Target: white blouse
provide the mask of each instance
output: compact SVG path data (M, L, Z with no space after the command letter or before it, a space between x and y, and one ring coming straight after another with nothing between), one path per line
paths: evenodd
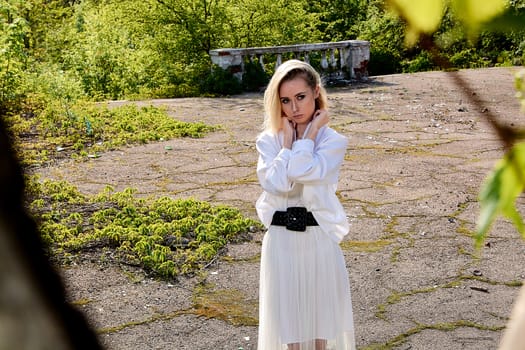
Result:
M256 204L257 213L264 226L269 227L275 210L285 210L289 204L287 199L298 184L303 186L302 199L305 207L312 212L322 230L338 243L348 232L349 226L345 212L336 195L340 167L344 159L348 142L347 138L325 125L318 132L315 143L309 139L299 139L294 142L291 150L283 147L283 134L281 130L277 135L266 130L257 137L256 145L259 155L257 170L257 175L263 191Z

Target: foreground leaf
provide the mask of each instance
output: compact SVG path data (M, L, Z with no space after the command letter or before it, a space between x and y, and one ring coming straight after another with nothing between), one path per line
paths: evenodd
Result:
M406 35L406 41L407 45L411 45L415 44L420 34L430 34L436 31L441 21L444 11L444 2L441 0L391 0L387 2L390 6L398 15L406 20L408 25Z
M471 30L477 30L480 25L488 21L501 14L508 7L508 0L487 0L483 1L475 0L453 0L452 5L457 15Z
M525 112L525 69L521 69L520 71L516 73L515 78L515 86L517 91L516 95L520 102L522 110L523 111Z
M501 15L509 7L509 0L487 0L483 1L475 0L451 0L450 2L442 0L387 0L387 3L393 11L407 22L406 36L405 43L409 46L415 45L422 34L431 35L437 31L444 15L446 6L450 4L455 14L465 26L471 36L475 36L481 26Z
M525 186L525 143L518 143L496 165L493 171L489 176L483 185L479 197L481 209L476 231L476 246L480 247L484 240L494 220L500 215L509 218L513 223L522 236L525 236L525 229L522 218L515 205L517 197L521 194Z

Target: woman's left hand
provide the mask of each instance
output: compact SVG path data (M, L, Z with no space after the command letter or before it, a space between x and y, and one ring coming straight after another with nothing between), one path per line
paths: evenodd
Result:
M312 127L319 129L323 126L327 124L328 124L329 120L328 111L325 109L320 109L315 111L312 120Z
M313 116L312 119L310 127L306 136L304 137L315 141L317 135L319 131L324 125L328 124L329 120L328 114L327 110L323 109L320 109L315 111Z

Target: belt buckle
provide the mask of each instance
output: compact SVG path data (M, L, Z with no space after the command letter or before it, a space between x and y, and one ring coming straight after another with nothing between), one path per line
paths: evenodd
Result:
M302 232L306 231L307 221L307 209L303 207L288 207L287 210L287 218L286 229L293 231L298 231Z

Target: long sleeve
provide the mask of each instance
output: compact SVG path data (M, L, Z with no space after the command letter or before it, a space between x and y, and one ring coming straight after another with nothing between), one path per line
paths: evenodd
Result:
M292 147L290 159L288 163L288 169L287 173L290 181L295 182L312 185L319 184L335 184L338 180L339 170L344 158L348 141L345 137L337 133L329 128L325 127L321 129L316 141L317 145L310 139L304 139L295 141Z
M268 133L263 133L258 138L256 142L256 147L259 154L257 169L257 175L262 188L266 191L273 194L283 194L291 190L292 183L289 179L287 172L288 166L291 156L291 150L281 147L279 136Z
M279 136L264 132L257 138L256 145L259 155L257 170L258 179L264 191L256 202L256 209L259 217L265 226L269 227L275 210L285 210L287 205L286 195L292 188L295 183L303 183L303 200L306 208L311 211L322 229L337 243L348 233L349 227L345 212L335 193L337 186L340 167L344 159L348 142L346 137L325 126L319 131L315 143L309 139L295 141L291 150L282 148Z

